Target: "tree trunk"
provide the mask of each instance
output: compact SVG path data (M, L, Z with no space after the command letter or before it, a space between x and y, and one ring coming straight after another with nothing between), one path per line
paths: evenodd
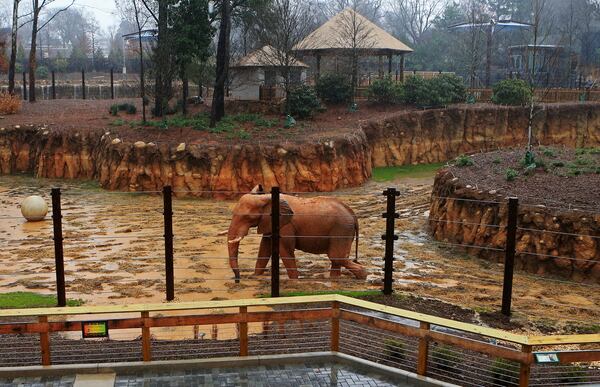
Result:
M33 5L32 33L31 40L31 46L29 58L29 102L36 102L35 84L36 82L35 78L36 64L37 59L36 56L36 49L37 41L38 25L39 11L38 0L34 0Z
M14 94L16 66L17 44L18 20L18 12L19 0L14 0L13 3L12 26L11 33L11 53L9 65L9 69L8 73L9 83L8 90L11 95Z
M186 70L185 65L182 65L181 71L182 87L182 112L184 116L187 115L187 102L189 94L189 84Z
M144 69L143 52L143 48L141 38L141 30L138 23L138 36L140 55L140 87L142 102L142 107L143 123L146 124L146 101L145 86ZM136 19L138 17L136 12Z
M168 79L169 64L168 45L166 37L168 26L168 8L166 0L159 0L158 31L158 40L156 50L156 60L157 68L155 82L155 104L154 115L157 117L163 117L165 105L168 104L168 87L165 86Z
M213 127L225 116L225 86L228 77L229 63L229 49L230 27L230 4L229 0L223 0L222 3L220 29L217 51L216 66L216 74L211 111L211 119L210 126Z

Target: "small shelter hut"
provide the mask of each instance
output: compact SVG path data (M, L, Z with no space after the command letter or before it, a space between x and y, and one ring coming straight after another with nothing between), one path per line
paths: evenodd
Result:
M316 58L316 77L321 74L321 57L334 57L337 62L337 57L347 57L351 55L357 55L361 57L379 57L379 73L383 75L383 58L387 56L387 72L391 74L393 70L393 56L400 56L399 69L400 78L402 79L404 68L404 55L413 52L411 48L366 18L350 8L346 8L314 31L293 48L299 58L310 56Z
M284 82L284 71L290 71L290 78L291 83L298 84L303 83L306 79L306 70L309 66L294 58L286 66L283 62L284 55L271 46L267 45L243 57L236 63L231 68L229 91L229 96L234 99L245 100L277 100L285 97L283 88L281 86Z

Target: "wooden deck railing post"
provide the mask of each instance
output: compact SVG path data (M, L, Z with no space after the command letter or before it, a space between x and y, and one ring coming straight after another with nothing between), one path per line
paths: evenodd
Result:
M145 311L140 313L143 320L142 333L142 354L144 362L148 362L152 360L151 349L151 339L149 323L149 311Z
M280 252L279 248L280 238L280 191L279 187L272 187L271 192L271 202L272 206L271 221L272 228L271 237L271 293L271 297L279 297L280 293Z
M506 237L504 271L502 302L502 314L509 317L511 313L511 306L514 266L514 262L516 250L516 239L518 215L518 198L509 198L508 205L508 215Z
M249 350L248 335L247 306L240 306L239 311L241 321L239 324L239 330L240 352L240 356L248 356Z
M163 204L164 226L165 254L165 266L166 288L166 300L170 301L174 300L174 263L173 240L173 226L172 195L172 190L171 186L163 186Z
M44 325L44 330L40 334L40 339L41 361L42 365L46 366L51 365L51 360L50 339L48 321L48 316L40 316L38 322Z
M385 243L384 269L383 294L388 295L392 294L393 290L393 272L394 250L394 241L398 239L398 236L394 234L395 220L398 216L395 209L395 205L396 197L399 196L399 192L394 188L389 188L382 193L387 197L387 207L386 212L382 215L386 220L386 227L385 234L381 236Z
M339 352L340 330L340 309L338 301L333 301L332 304L331 332L331 351L335 352Z
M429 348L429 339L426 337L419 338L418 351L418 356L417 373L420 375L425 376L427 373L428 356ZM420 329L422 330L429 331L430 327L430 323L424 322L420 322Z
M520 387L528 387L531 374L531 357L527 362L521 363L520 367L519 384ZM529 345L522 345L522 353L532 354L532 347Z
M57 300L57 304L60 308L66 306L65 274L64 269L63 239L62 228L61 192L60 188L52 188L51 192L52 204L53 236L54 243L55 261L56 284Z

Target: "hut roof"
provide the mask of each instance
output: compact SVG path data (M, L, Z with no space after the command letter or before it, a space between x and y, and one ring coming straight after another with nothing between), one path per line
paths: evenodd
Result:
M321 52L323 54L334 53L337 51L352 49L351 41L354 30L362 41L357 48L362 51L375 55L379 55L409 53L413 51L412 49L366 18L350 8L346 8L310 34L293 48L296 50L307 53Z
M285 56L272 46L267 45L241 58L232 68L257 67L281 67L281 59ZM290 67L309 67L308 65L294 58L293 58Z

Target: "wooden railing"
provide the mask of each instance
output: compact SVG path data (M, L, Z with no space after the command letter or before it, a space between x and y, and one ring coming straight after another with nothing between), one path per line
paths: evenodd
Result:
M236 356L248 356L264 337L249 333L249 324L262 323L265 330L277 331L270 342L277 346L281 337L296 336L297 352L311 352L317 349L350 354L383 364L412 369L421 375L428 375L452 382L451 378L436 368L436 355L431 353L433 343L457 349L452 352L470 360L456 361L456 368L464 363L480 369L489 369L489 363L498 358L509 360L518 364L518 385L527 386L533 378L531 371L535 364L533 351L535 347L543 347L545 351L555 346L586 344L586 349L566 352L557 351L559 362L565 364L600 361L600 334L547 336L528 336L424 314L339 295L332 295L162 304L76 307L6 310L0 312L0 319L33 319L29 322L9 322L0 324L0 345L5 335L39 335L39 358L42 365L53 365L54 342L58 347L61 339L56 332L80 332L84 321L101 320L108 322L109 331L132 329L141 329L141 340L128 340L128 344L141 342L141 360L147 362L156 359L152 350L170 340L156 340L151 333L152 329L170 327L213 325L213 339L217 338L214 326L226 324L235 324ZM19 336L13 339L10 349L5 345L0 346L0 362L7 353L20 354ZM416 364L395 364L409 356L399 355L402 350L409 354L410 339L415 343ZM76 355L70 363L86 362L85 346L80 355ZM294 321L299 322L298 329L286 332L286 323ZM589 368L588 377L600 377L597 369ZM177 358L188 356L191 351L182 347ZM384 339L404 340L404 344L389 344ZM477 376L469 376L469 383L478 384ZM323 323L312 330L304 324ZM276 324L278 329L267 327L267 323ZM64 350L71 351L74 345L66 345ZM312 339L312 346L301 346ZM223 310L233 308L234 312L224 313ZM267 351L276 352L275 348L267 347ZM214 309L214 314L202 313ZM362 329L366 334L356 334ZM290 345L284 341L282 348ZM284 306L287 310L276 310Z

